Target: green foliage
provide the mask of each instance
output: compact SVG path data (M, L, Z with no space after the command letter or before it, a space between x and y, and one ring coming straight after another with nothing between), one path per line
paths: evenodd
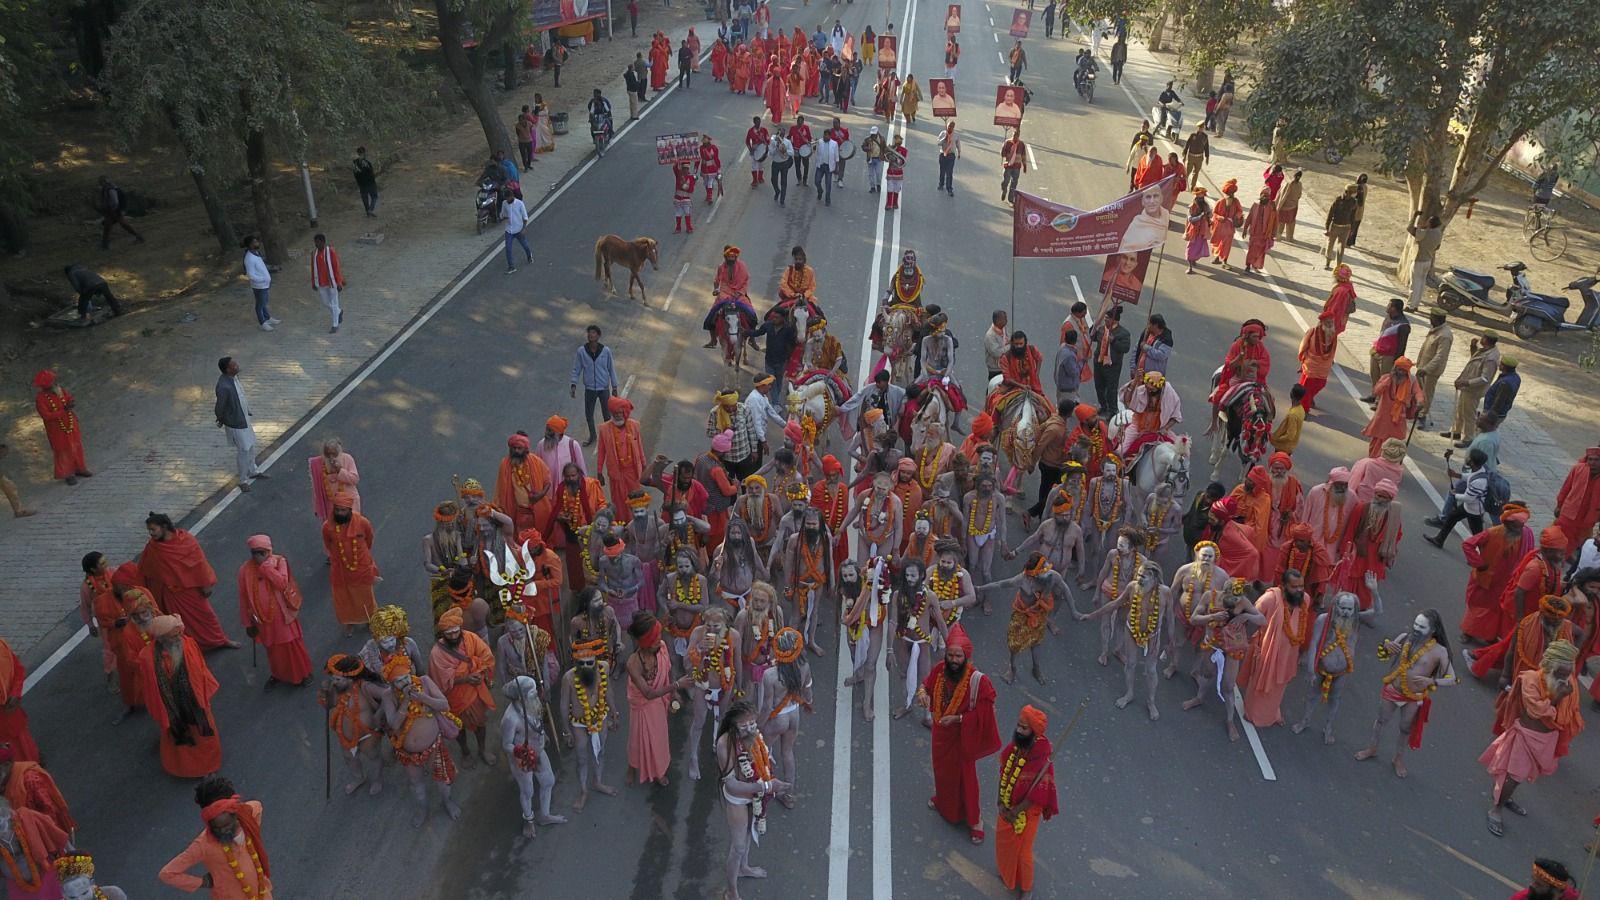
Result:
M1167 18L1169 29L1163 43L1172 43L1180 52L1180 64L1191 73L1210 66L1224 66L1235 62L1240 44L1266 29L1282 15L1272 0L1166 0L1132 8L1120 0L1065 0L1065 10L1075 21L1082 22L1103 18L1114 22L1118 17L1127 16L1131 28L1149 33L1160 19Z
M28 114L52 87L48 54L40 38L48 24L41 4L30 0L0 0L0 205L16 211L27 211L31 198L30 181L31 157L19 145L19 138L31 130Z

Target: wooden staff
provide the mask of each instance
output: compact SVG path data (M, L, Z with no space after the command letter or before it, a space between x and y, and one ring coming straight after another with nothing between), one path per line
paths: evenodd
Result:
M1014 795L1012 800L1020 802L1020 798L1026 798L1047 774L1053 771L1054 757L1074 729L1089 702L1086 695L1081 701L1072 718L1052 746L1051 756L1047 765L1043 767L1020 797Z

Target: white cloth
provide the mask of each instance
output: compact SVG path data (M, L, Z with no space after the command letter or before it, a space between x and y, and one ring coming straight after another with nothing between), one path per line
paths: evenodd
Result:
M780 415L772 403L770 397L756 390L752 389L745 399L744 404L752 422L757 423L764 441L768 423L775 425L781 430L787 425L787 420Z
M506 203L503 208L504 218L504 232L513 235L522 233L528 221L528 212L522 200L514 197L510 202Z
M818 145L815 162L819 167L826 166L830 171L837 170L839 163L839 144L830 138L825 137Z
M921 650L925 641L911 641L907 639L910 644L910 653L905 677L906 697L906 710L911 709L916 691L919 686L918 669Z
M1600 566L1600 549L1593 538L1584 542L1580 551L1577 566L1577 571Z
M253 481L261 472L255 461L257 438L252 428L247 426L241 429L223 427L228 440L236 449L236 464L239 481L246 483Z
M247 251L244 256L243 267L253 289L262 290L270 288L272 278L266 264L261 256L253 251Z
M331 324L335 326L339 325L341 317L340 294L339 288L330 285L317 287L317 292L323 303L330 310Z

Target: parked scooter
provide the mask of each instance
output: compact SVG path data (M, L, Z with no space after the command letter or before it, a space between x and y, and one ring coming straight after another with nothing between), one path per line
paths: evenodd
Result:
M1495 295L1496 283L1493 275L1457 266L1450 267L1450 272L1443 277L1437 291L1438 304L1451 311L1464 307L1477 307L1509 316L1513 314L1513 304L1519 298L1532 292L1526 277L1527 267L1520 260L1496 268L1511 273L1511 283L1507 286L1503 299Z
M1596 289L1598 279L1594 276L1587 276L1573 281L1567 286L1567 290L1577 290L1582 300L1582 309L1572 323L1565 320L1570 305L1567 297L1529 292L1513 301L1512 329L1517 336L1529 340L1543 330L1549 329L1555 331L1581 330L1592 331L1600 324L1600 294Z

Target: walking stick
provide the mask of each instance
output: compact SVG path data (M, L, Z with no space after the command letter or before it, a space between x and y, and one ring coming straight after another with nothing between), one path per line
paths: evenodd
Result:
M324 743L325 753L325 800L331 799L331 728L328 722L324 720L323 727L325 739ZM360 688L352 688L358 690Z
M1587 848L1589 852L1582 880L1579 887L1579 897L1583 896L1588 884L1590 875L1594 865L1597 851L1600 851L1600 819L1596 819L1596 833Z
M1021 798L1027 797L1043 778L1047 774L1053 772L1054 757L1075 728L1089 701L1086 695L1081 701L1071 720L1063 730L1057 740L1052 746L1051 760L1040 771L1031 782L1026 791L1019 795L1013 794L1012 799L1019 802Z

